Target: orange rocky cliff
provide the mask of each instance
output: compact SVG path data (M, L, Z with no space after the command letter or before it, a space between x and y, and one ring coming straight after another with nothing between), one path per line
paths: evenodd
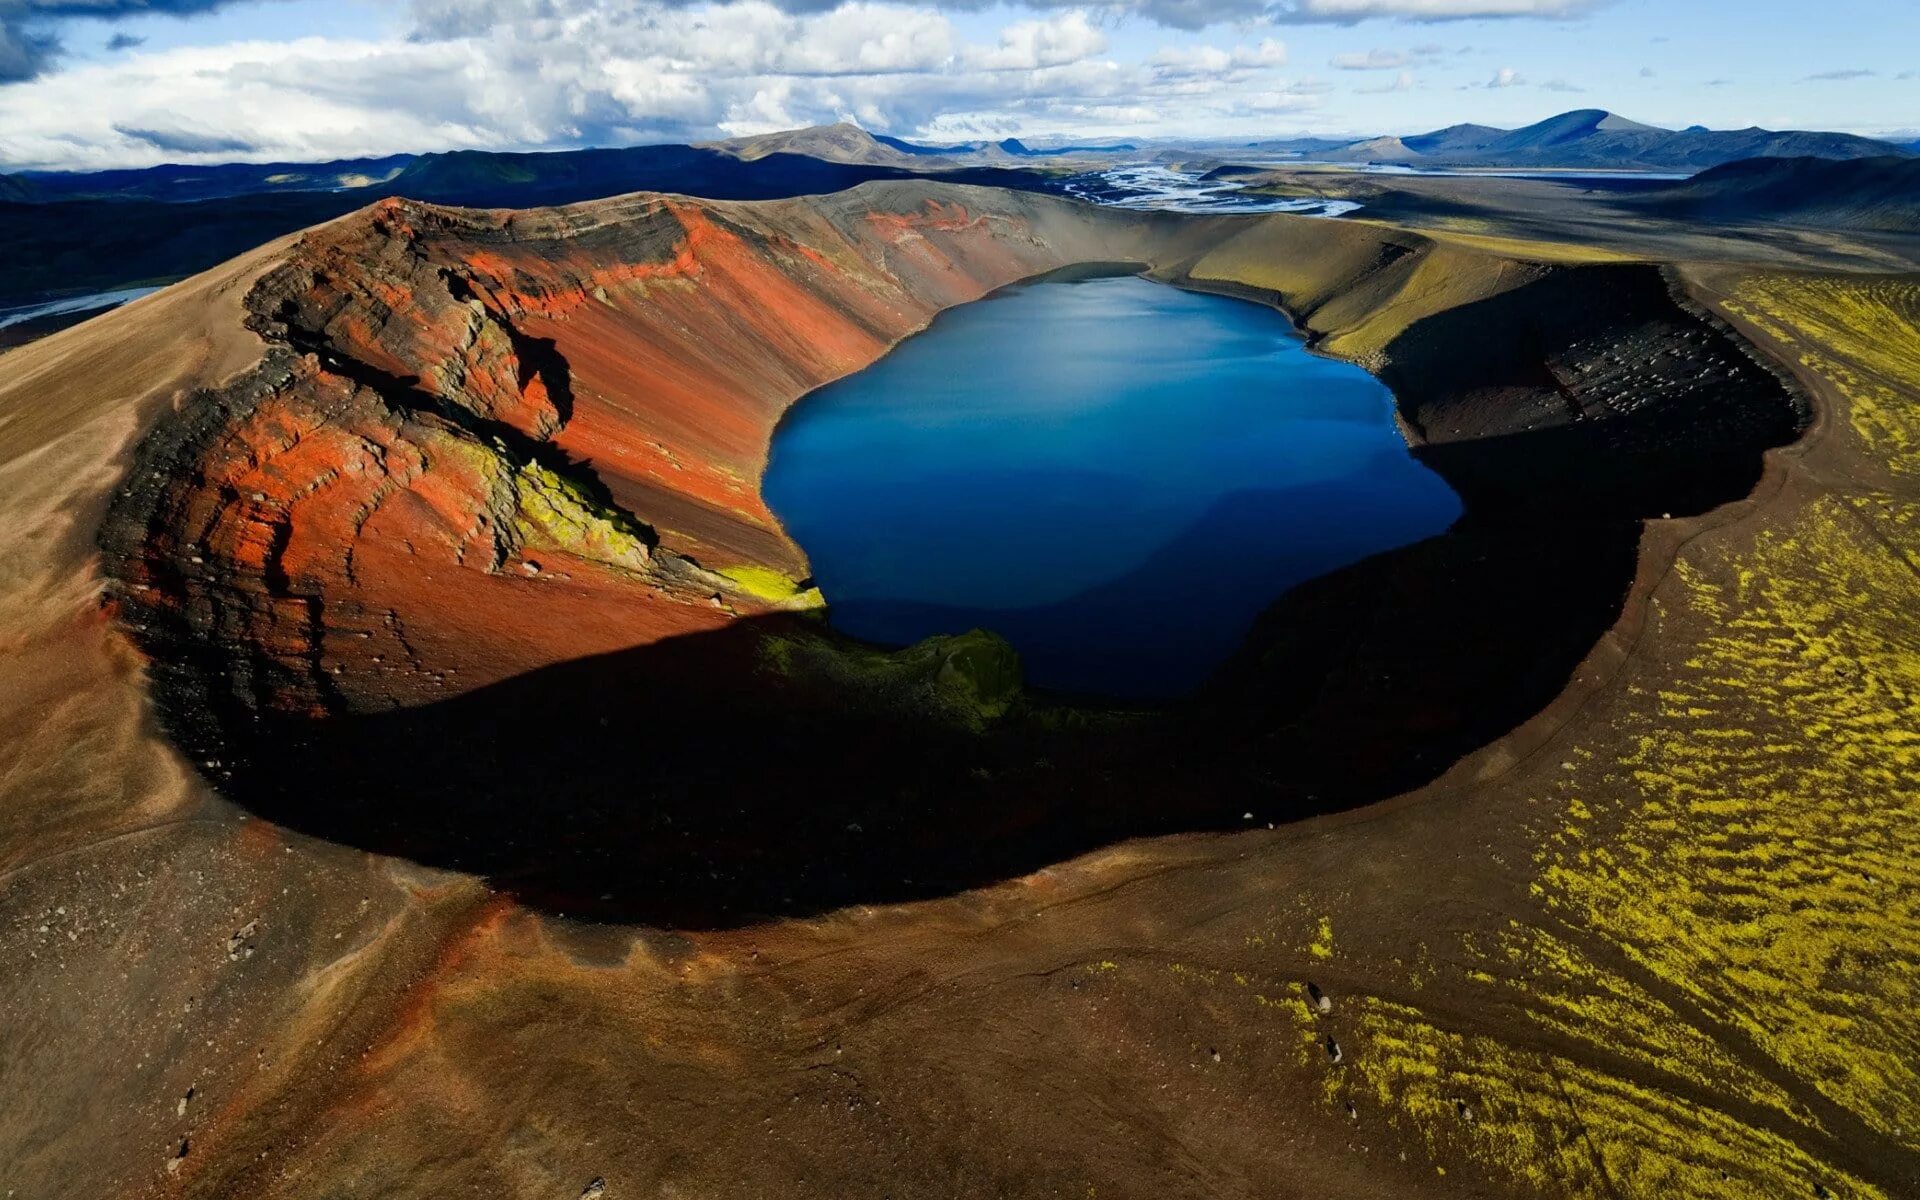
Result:
M102 535L125 608L156 660L175 715L376 711L424 702L558 662L720 626L738 615L813 604L805 558L765 506L756 483L780 414L807 390L869 363L944 308L1021 278L1147 240L1152 222L1031 197L955 188L936 197L878 187L812 200L742 206L645 195L568 210L483 214L391 200L309 234L248 295L249 324L270 346L260 367L223 387L197 393L147 440Z

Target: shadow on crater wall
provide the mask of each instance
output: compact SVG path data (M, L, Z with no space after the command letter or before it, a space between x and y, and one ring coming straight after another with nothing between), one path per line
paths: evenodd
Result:
M531 902L570 913L695 927L941 894L1014 876L1130 836L1281 821L1383 797L1417 784L1537 710L1614 617L1634 560L1635 526L1609 526L1544 550L1516 532L1460 530L1357 564L1290 593L1263 621L1264 634L1195 703L1163 712L1102 712L1033 698L978 730L936 705L843 688L832 675L770 665L769 645L812 644L831 655L835 636L803 617L745 619L722 630L544 668L440 703L378 715L264 716L225 790L260 816L331 840L486 876Z

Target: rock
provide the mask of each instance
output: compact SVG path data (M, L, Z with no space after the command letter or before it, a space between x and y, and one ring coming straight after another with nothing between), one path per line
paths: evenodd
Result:
M227 947L227 956L232 962L251 957L255 949L251 941L259 926L258 919L249 922L243 927L230 935Z
M1343 1060L1343 1052L1339 1044L1330 1034L1324 1041L1324 1047L1331 1061L1337 1064Z
M1332 1006L1331 1000L1317 984L1309 981L1306 986L1311 1008L1317 1013L1322 1014L1330 1013Z
M603 1177L595 1177L585 1186L580 1194L580 1200L593 1200L604 1195L606 1191L606 1183Z

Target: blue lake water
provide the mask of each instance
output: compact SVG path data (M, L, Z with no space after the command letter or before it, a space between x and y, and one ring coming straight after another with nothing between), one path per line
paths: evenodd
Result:
M1391 393L1360 368L1310 354L1279 313L1248 302L1181 291L1137 277L1027 283L947 312L872 366L805 397L776 431L763 493L810 559L834 626L854 636L891 646L977 627L1003 634L1019 651L1031 684L1136 699L1174 696L1196 687L1238 645L1257 615L1294 584L1446 529L1460 510L1451 488L1410 455L1393 421Z

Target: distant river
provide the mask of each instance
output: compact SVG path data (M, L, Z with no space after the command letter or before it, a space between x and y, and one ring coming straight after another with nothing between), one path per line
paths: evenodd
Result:
M10 308L0 308L0 329L46 317L82 313L112 308L160 290L157 286L127 288L71 297L49 302Z
M1290 212L1313 216L1340 217L1363 208L1359 202L1341 199L1279 197L1248 191L1246 180L1206 178L1203 172L1159 165L1134 163L1124 164L1072 177L1064 182L1063 190L1073 197L1111 207L1202 213ZM1686 174L1616 171L1485 169L1429 169L1396 164L1327 164L1299 158L1262 159L1251 157L1237 161L1276 169L1316 167L1366 174L1522 178L1626 190L1690 177Z
M1362 206L1349 200L1281 197L1247 192L1242 181L1205 179L1202 173L1149 164L1127 164L1072 178L1063 185L1067 194L1105 206L1141 210L1160 210L1197 213L1238 213L1289 212L1323 216L1341 216Z
M835 627L890 646L980 626L1005 635L1020 651L1031 683L1132 698L1169 697L1194 688L1236 647L1257 615L1292 585L1445 529L1460 511L1451 489L1410 455L1393 421L1391 394L1360 368L1310 354L1279 314L1253 303L1185 292L1130 276L1018 286L948 312L871 367L803 398L775 434L764 494L811 559Z

